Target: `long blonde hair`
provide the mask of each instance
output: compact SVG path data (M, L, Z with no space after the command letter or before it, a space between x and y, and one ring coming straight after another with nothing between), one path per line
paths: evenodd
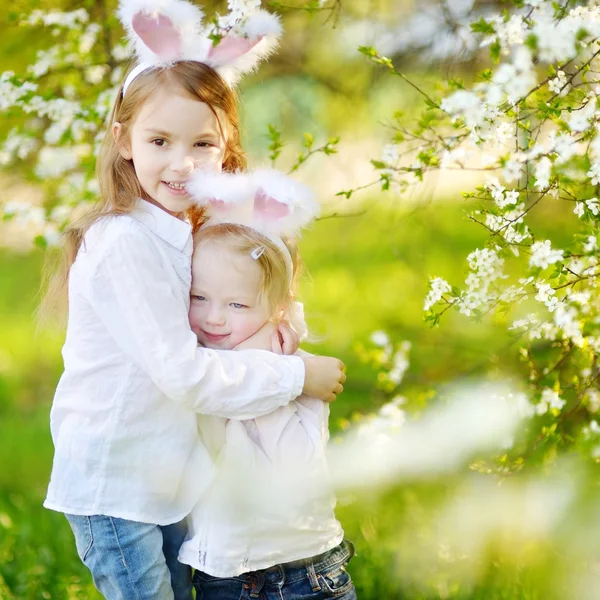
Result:
M40 323L57 318L63 322L66 315L68 274L86 233L90 226L102 217L127 214L133 211L137 198L144 197L132 161L124 159L112 134L112 125L117 122L121 124L120 143L128 143L132 126L142 106L163 84L170 89L178 87L194 99L207 104L215 116L225 142L223 170L232 172L246 169L246 158L240 142L239 125L236 94L214 69L203 63L192 61L181 61L170 67L145 71L136 77L130 85L124 98L121 86L111 113L96 165L96 173L100 189L100 198L85 215L67 227L63 234L64 242L60 258L49 252L44 269L43 297L38 314ZM187 215L194 232L204 221L202 209L191 208ZM223 114L227 122L225 128L218 117Z
M285 259L280 248L271 240L252 228L243 225L228 223L204 226L194 234L194 245L195 249L204 245L215 243L221 244L244 256L248 256L259 247L265 249L256 260L261 272L260 296L267 299L275 321L287 320L298 333L305 328L305 324L298 321L297 315L292 309L292 304L296 297L297 282L301 273L302 265L300 255L295 241L290 239L283 239L292 259L292 275L290 279L288 263Z

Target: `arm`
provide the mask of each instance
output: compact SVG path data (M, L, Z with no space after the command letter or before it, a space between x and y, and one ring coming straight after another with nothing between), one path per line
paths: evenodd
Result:
M329 406L326 402L302 396L288 404L279 408L264 416L253 419L255 435L258 439L262 450L272 462L288 466L306 464L317 457L323 457L329 436L328 427Z
M267 413L287 403L301 393L304 380L304 366L300 357L282 356L259 350L228 352L197 348L197 339L189 327L185 302L168 278L168 270L161 263L163 257L148 238L138 232L122 227L117 233L105 231L111 238L103 243L100 256L94 256L87 280L90 303L117 344L152 380L165 395L197 412L231 418L250 418Z

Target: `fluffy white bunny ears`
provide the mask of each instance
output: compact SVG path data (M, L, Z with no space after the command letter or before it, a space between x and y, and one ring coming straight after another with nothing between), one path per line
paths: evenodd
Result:
M302 228L307 226L318 215L320 206L312 190L278 171L271 169L262 169L246 173L233 173L196 170L191 174L186 183L186 189L195 200L197 205L203 207L208 218L206 227L222 223L230 223L244 225L257 231L275 243L282 252L287 264L290 278L293 272L291 256L281 237L296 237ZM262 254L260 246L251 254L256 259Z
M281 26L277 16L262 10L257 10L223 35L215 47L211 38L212 27L203 25L203 12L196 6L184 0L121 0L118 14L137 56L138 64L129 74L123 86L123 96L135 77L151 68L169 66L176 62L190 60L204 63L215 69L229 85L234 85L244 73L251 71L276 48L281 32Z

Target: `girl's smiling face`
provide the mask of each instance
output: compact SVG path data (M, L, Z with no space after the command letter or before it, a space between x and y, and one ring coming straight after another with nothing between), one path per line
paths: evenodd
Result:
M224 244L212 241L197 246L193 256L191 298L189 316L191 328L197 336L199 343L208 348L221 349L231 349L250 337L264 325L272 315L268 300L260 294L262 278L260 267L252 257L233 250Z
M132 160L138 180L148 199L172 214L182 213L192 205L192 199L185 189L185 182L192 171L198 167L221 170L225 153L225 142L216 116L208 105L192 98L181 88L169 89L166 85L162 85L140 109L131 128L129 139L118 146L120 154L127 160ZM120 123L114 123L113 132L117 141L121 130Z

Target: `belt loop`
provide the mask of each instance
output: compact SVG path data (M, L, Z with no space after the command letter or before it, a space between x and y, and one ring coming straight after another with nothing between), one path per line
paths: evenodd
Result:
M321 585L319 584L312 559L308 559L306 567L308 576L312 589L312 591L315 592L321 591Z
M256 578L256 582L253 577L251 580L251 591L249 595L252 598L259 598L260 593L264 585L265 581L265 576L263 571L258 571L254 573Z

